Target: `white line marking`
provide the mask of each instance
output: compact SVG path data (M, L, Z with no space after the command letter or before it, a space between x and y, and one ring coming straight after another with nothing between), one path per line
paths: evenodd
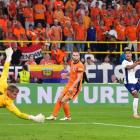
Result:
M82 123L78 122L80 123L76 122L67 122L61 123L57 122L59 123L55 123L49 122L51 123L40 123L42 124L38 123L24 124L19 124L21 123L17 124L1 124L1 125L16 126L27 126L42 125L93 125L108 126L118 127L129 128L140 129L140 126L127 125L123 124L117 124L107 123L93 122L88 122L90 123L82 122L84 123L80 122Z

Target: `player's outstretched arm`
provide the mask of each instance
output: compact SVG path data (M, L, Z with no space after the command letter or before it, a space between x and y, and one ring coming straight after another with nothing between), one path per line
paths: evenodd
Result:
M8 73L10 64L12 57L13 52L12 48L9 48L5 50L6 56L6 58L3 70L1 75L1 79L3 82L7 82Z
M26 114L27 113L23 113L13 104L9 104L11 105L7 105L6 107L9 111L13 113L20 118L25 119L32 120L36 122L44 122L45 120L45 116L41 114L39 114L35 116Z
M135 62L135 63L131 65L127 65L126 68L129 70L135 68L138 64L138 62Z

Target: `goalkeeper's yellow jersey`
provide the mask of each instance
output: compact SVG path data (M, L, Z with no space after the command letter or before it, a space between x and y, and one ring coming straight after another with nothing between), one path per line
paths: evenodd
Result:
M9 111L13 113L19 117L24 119L28 119L29 117L30 116L26 114L21 112L20 111L14 104L14 100L13 100L7 96L6 91L6 90L8 86L7 82L9 67L10 63L9 62L5 62L4 66L0 79L0 108L2 107L6 107Z

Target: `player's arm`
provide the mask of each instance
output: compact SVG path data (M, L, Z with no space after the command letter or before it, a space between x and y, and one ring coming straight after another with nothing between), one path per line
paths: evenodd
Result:
M29 115L25 113L22 113L13 103L11 104L6 105L6 107L9 111L13 113L20 118L25 119L32 120L36 122L44 122L45 118L44 115L40 114L36 115L38 116Z
M9 48L5 50L6 56L6 58L3 70L1 76L0 80L3 82L7 82L8 73L10 64L12 57L13 52L12 48Z
M135 62L131 65L126 65L126 69L130 70L131 69L135 68L136 66L140 64L140 61L137 61Z
M72 93L73 88L76 87L77 84L79 83L83 76L83 72L79 72L77 78L69 89L68 91L71 93Z

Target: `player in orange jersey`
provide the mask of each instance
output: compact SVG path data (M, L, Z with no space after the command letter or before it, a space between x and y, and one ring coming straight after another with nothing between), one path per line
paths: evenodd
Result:
M67 120L71 120L70 114L68 101L73 100L75 99L80 92L82 87L82 82L84 69L84 65L80 61L80 56L79 52L73 52L72 55L72 60L70 68L69 79L68 83L66 85L62 91L55 105L52 115L46 118L48 120L56 120L56 118L61 107L63 108L65 114L64 118L60 119L60 120L64 121Z

